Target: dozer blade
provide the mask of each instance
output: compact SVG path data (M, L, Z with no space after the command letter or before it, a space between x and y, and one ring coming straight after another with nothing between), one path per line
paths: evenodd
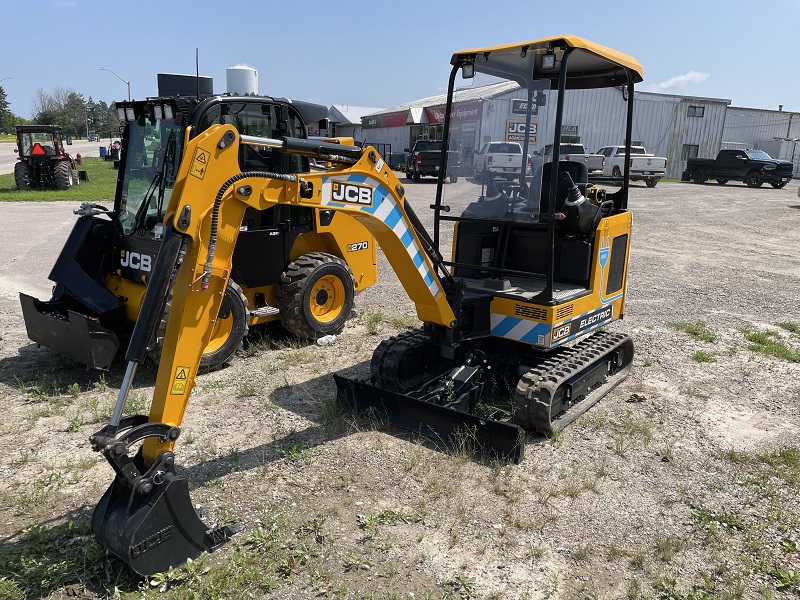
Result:
M515 424L484 418L374 386L365 382L334 375L338 390L337 400L356 413L372 412L379 418L384 418L393 425L444 443L449 447L468 448L474 451L476 455L519 464L524 454L524 431Z
M226 542L240 527L221 527L209 529L196 514L190 499L187 480L167 471L164 481L147 494L136 493L118 476L96 506L92 519L92 530L99 543L129 565L137 573L145 576L164 571L196 558L204 551L211 552Z

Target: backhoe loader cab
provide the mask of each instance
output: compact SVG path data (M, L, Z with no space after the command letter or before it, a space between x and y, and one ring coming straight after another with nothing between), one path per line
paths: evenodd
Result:
M185 156L185 142L214 124L229 123L247 135L307 137L306 123L318 121L328 115L326 106L266 97L213 96L202 98L165 97L116 104L118 117L124 125L120 166L113 207L83 206L76 213L80 215L49 277L56 284L52 300L42 301L21 293L22 309L30 339L93 368L107 369L123 343L132 331L161 246L164 216L180 166L189 160L193 166L191 176L202 182L210 155ZM341 331L353 305L354 295L377 281L376 248L367 230L350 217L306 207L280 205L261 210L249 210L243 217L223 305L203 357L202 367L219 368L240 346L250 327L278 319L291 333L309 340ZM240 170L290 174L309 170L309 158L289 155L278 149L242 146L238 161ZM151 343L150 356L158 361L167 315L162 316Z
M163 571L224 543L237 527L206 527L191 507L187 480L176 472L174 449L202 356L221 319L224 289L236 274L240 239L249 232L248 216L281 207L353 219L375 238L413 304L424 327L381 342L372 355L369 378L357 380L334 375L340 401L356 409L373 411L401 427L511 462L522 460L525 430L558 431L624 379L633 359L633 341L626 335L600 329L623 316L632 218L627 208L628 172L620 189L612 194L587 184L585 170L559 162L558 149L566 95L574 89L623 86L621 110L628 123L623 137L630 146L634 84L642 80L642 69L633 58L572 35L509 45L467 50L453 54L445 114L442 165L450 137L474 132L460 126L454 95L457 78L479 75L508 81L514 97L486 123L500 127L528 150L540 142L532 108L545 90L555 149L554 163L531 173L524 168L515 180L501 187L465 181L449 185L445 204L444 169L439 172L432 237L423 227L394 172L374 149L285 136L269 138L246 131L246 121L217 119L199 134L182 138L161 130L156 136L165 150L155 169L162 176L142 175L135 197L129 185L124 197L128 214L117 226L132 232L158 230L162 239L126 355L128 366L110 422L90 438L93 449L103 454L117 475L93 512L92 529L100 543L143 575ZM128 390L171 301L183 310L169 312L149 416L124 414ZM271 158L274 150L303 170L309 157L318 165L309 172L245 170L242 159ZM324 296L326 285L336 294L332 263L320 264L313 294ZM135 169L153 167L149 149L127 138L126 151L141 158ZM447 261L438 250L443 227L453 227L453 254ZM171 156L184 156L176 172L169 167ZM497 139L497 130L486 130L488 139Z

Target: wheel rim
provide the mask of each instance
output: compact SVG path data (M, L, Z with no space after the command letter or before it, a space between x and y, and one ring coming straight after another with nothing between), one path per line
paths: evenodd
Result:
M204 354L218 350L223 346L231 334L233 327L233 317L231 313L227 318L217 318L214 324L210 340L205 349Z
M345 292L344 285L340 279L333 275L326 275L317 280L312 287L309 298L310 310L313 316L320 322L330 322L337 318L343 309L345 298Z

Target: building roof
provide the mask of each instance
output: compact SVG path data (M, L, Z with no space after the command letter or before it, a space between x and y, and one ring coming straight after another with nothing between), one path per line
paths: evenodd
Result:
M520 87L516 82L503 81L503 82L482 86L458 90L454 92L454 102L461 102L478 100L492 98L507 92ZM375 116L409 111L413 114L420 113L422 109L433 106L444 105L447 97L445 93L438 95L416 100L390 108L382 109L363 116Z
M374 108L345 105L332 105L329 110L329 120L342 124L356 124L360 125L362 117L375 112L385 110L380 108Z

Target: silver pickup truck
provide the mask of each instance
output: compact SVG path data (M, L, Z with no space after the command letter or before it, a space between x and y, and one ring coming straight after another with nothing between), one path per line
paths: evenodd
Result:
M603 175L605 159L602 155L587 153L583 145L574 143L562 143L559 150L560 154L560 160L564 161L583 162L587 167L589 176L599 176ZM544 148L534 159L534 168L537 168L543 164L552 161L553 144L548 144Z
M631 146L629 163L630 181L644 180L648 187L655 187L660 179L666 176L667 159L663 157L657 157L651 154L642 146ZM620 145L616 146L607 146L599 149L597 153L605 157L604 175L618 178L622 177L627 157L625 146Z

